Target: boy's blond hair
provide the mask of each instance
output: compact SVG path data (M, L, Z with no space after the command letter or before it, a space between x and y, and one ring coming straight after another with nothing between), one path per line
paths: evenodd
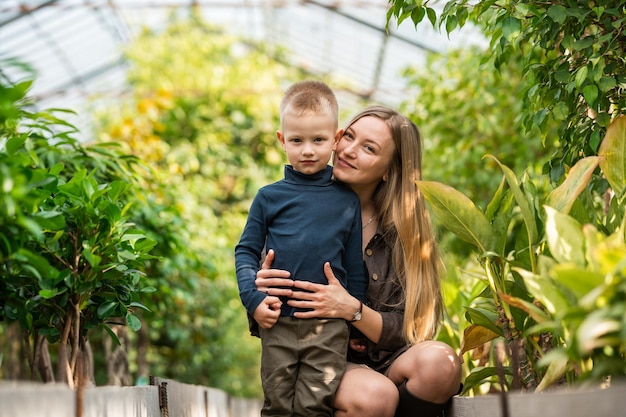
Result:
M282 124L283 115L286 109L294 112L299 115L309 112L322 113L328 112L336 119L338 119L338 105L336 97L331 88L323 82L314 80L307 80L295 83L286 90L280 104L280 115Z

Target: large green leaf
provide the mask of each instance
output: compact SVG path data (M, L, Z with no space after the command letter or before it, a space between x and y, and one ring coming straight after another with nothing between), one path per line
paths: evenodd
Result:
M497 321L498 317L496 312L480 308L466 307L467 315L470 323L483 327L501 336L503 332L501 327L497 325Z
M417 181L418 186L427 201L429 202L434 214L441 224L462 239L476 246L482 253L495 250L496 237L492 227L483 212L478 209L470 199L460 192L453 188L442 183L431 181Z
M486 155L485 157L494 160L500 167L508 184L512 191L516 201L521 211L528 233L529 239L531 244L536 244L538 241L538 234L533 203L529 202L524 193L521 189L517 178L512 170L503 164L496 158L492 155Z
M572 217L559 212L548 206L544 206L547 215L545 227L546 238L552 255L556 260L562 263L571 263L583 267L586 265L584 244L585 240L581 225Z
M568 311L570 305L570 301L566 294L563 293L562 289L556 286L552 280L536 275L529 271L517 268L513 268L523 279L526 286L531 295L542 303L552 315L563 314Z
M561 378L567 369L567 365L569 361L568 357L564 350L560 349L554 349L541 359L549 363L547 370L535 391L537 392L541 392L561 379Z
M581 268L571 264L558 264L553 267L550 273L553 278L569 289L579 298L580 298L587 294L595 288L603 284L604 282L604 275L600 274L600 273Z
M576 199L589 183L592 177L594 171L600 162L600 157L591 156L580 160L572 167L563 183L552 191L547 197L546 204L554 208L558 211L563 213L568 214L572 207Z
M476 348L500 336L500 335L485 327L476 324L472 324L464 330L462 343L460 353L461 355L468 351Z
M600 166L607 180L613 189L618 194L622 194L626 186L626 116L622 115L613 121L607 129L606 134L597 153L601 157Z

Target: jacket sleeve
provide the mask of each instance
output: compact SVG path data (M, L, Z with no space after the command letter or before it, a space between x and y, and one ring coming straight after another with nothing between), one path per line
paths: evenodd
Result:
M380 312L382 319L382 329L381 336L376 346L376 350L389 351L393 352L407 344L403 336L403 311L391 311L389 312Z

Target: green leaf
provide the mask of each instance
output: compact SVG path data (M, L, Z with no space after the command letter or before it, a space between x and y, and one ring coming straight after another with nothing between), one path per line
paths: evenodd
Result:
M578 51L589 47L593 45L596 39L592 36L588 36L578 40L574 43L574 50Z
M20 148L22 148L27 138L25 135L20 135L20 136L9 138L6 143L6 148L8 155L12 156L15 155Z
M558 102L554 107L552 111L554 118L559 121L566 120L569 115L569 107L567 103L563 102Z
M563 183L549 193L546 199L546 204L560 212L565 214L569 213L575 201L583 190L585 190L591 179L594 171L600 162L600 157L590 156L580 160L572 167Z
M598 86L601 92L605 93L616 87L617 83L614 76L602 76L598 82Z
M541 392L561 379L567 369L569 359L566 353L561 349L553 349L545 355L542 359L543 362L549 362L548 369L547 369L538 386L536 387L535 392Z
M132 330L137 331L141 329L141 322L138 317L137 317L133 314L129 312L126 316L126 320L128 325Z
M495 235L490 223L485 216L474 204L470 199L460 192L453 188L441 183L430 181L417 181L418 187L425 198L430 204L434 214L441 224L460 238L476 246L481 252L485 252L494 250L495 244Z
M108 325L104 324L102 326L112 339L117 346L121 346L121 343L118 337Z
M605 316L606 312L603 310L596 310L586 317L576 331L576 335L578 339L578 346L580 354L589 354L595 349L607 346L616 345L620 343L619 333L623 325L617 320Z
M101 257L92 253L88 248L84 248L82 252L82 254L91 266L92 268L97 266L99 265L101 261Z
M46 279L50 279L54 280L60 275L57 269L53 267L45 257L23 248L21 248L11 256L12 259L17 260L21 262L26 263L32 267L40 274L41 278Z
M464 330L460 353L461 355L494 339L500 335L487 328L476 324L472 324Z
M518 308L524 311L530 315L537 323L542 323L547 322L549 318L544 311L532 303L517 297L507 294L503 293L499 293L499 297L505 302L511 306Z
M552 269L550 273L553 278L562 285L572 291L579 299L593 290L597 287L603 285L604 281L604 275L600 273L591 271L577 267L571 264L557 264Z
M136 307L142 309L146 311L152 311L144 305L138 302L130 302L132 303L128 306L131 307Z
M474 367L471 371L467 376L464 381L464 393L471 388L473 388L483 384L487 380L498 375L498 371L496 367ZM504 370L505 374L510 374L510 369L506 368Z
M622 115L610 124L598 151L598 155L601 159L599 164L601 169L607 180L615 192L619 195L623 193L626 187L626 116Z
M576 88L580 89L587 79L588 72L588 68L585 66L581 67L580 67L576 73L575 78Z
M585 99L585 100L590 107L595 107L596 102L599 92L597 86L593 84L589 84L583 88L583 95Z
M44 289L40 290L38 294L43 298L46 299L50 299L55 297L59 292L58 288L53 288L49 289Z
M21 216L17 219L17 223L32 235L37 241L41 241L44 236L43 232L39 224L34 220L30 218Z
M503 331L496 323L497 319L497 315L494 311L490 311L485 309L479 308L466 307L467 315L468 313L470 323L484 327L501 336L503 335Z
M547 13L550 18L557 23L562 24L565 20L567 16L565 7L561 5L553 5L548 8L548 9Z
M62 213L54 211L43 211L35 213L35 219L40 226L44 229L52 231L56 231L64 228L66 223L65 222L65 218Z
M486 155L485 157L494 160L500 167L508 184L512 191L515 198L516 202L520 209L522 214L531 244L536 244L538 241L538 235L535 215L533 207L534 202L529 202L520 187L517 178L512 170L503 164L496 158L492 155Z
M546 212L545 232L550 252L555 259L561 263L572 263L581 267L586 265L584 246L584 236L581 225L572 217L557 211L551 207L543 205Z
M449 16L446 20L446 26L445 24L447 34L449 34L456 28L458 24L456 16Z
M141 230L137 229L133 229L128 231L122 236L121 241L130 241L133 243L138 240L143 239L146 237L144 232Z
M107 301L99 306L97 310L97 317L100 319L105 319L109 317L113 314L120 303L117 301Z
M521 24L519 20L511 16L505 19L502 23L502 33L505 38L510 41L518 36L521 30Z
M570 304L569 300L563 293L550 279L542 277L525 270L518 268L511 268L522 277L527 288L531 295L542 303L552 315L556 315L558 313L563 314L568 311Z
M432 26L435 27L436 25L437 18L436 13L434 9L429 7L426 7L426 10L427 16Z

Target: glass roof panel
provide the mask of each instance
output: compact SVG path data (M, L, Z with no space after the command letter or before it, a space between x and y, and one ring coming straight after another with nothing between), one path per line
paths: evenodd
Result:
M165 27L172 12L185 16L189 15L191 7L196 7L207 21L221 26L236 35L287 48L289 62L308 71L313 75L331 74L335 79L350 81L348 95L367 98L373 102L396 106L408 95L399 71L408 65L422 65L427 50L442 51L454 44L446 36L436 32L426 24L417 29L409 22L398 27L391 23L389 36L385 31L386 0L123 0L31 0L27 1L3 0L0 4L0 59L16 58L31 64L38 74L31 93L38 98L39 108L61 107L83 112L94 96L114 98L124 92L125 63L120 49L145 27L158 31ZM466 30L470 35L450 37L456 42L483 43L482 38L475 32ZM2 73L15 82L24 75L14 69L2 68ZM341 94L340 101L350 99Z

